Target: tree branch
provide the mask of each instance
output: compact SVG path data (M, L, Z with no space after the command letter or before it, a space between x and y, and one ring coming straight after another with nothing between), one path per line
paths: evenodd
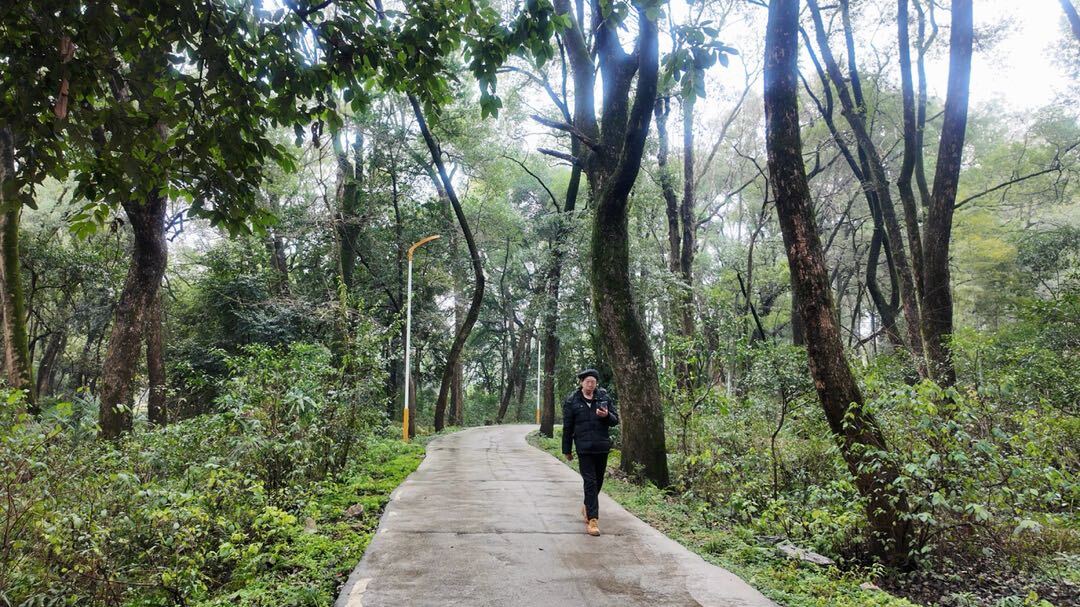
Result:
M532 171L520 160L509 155L503 154L502 157L517 164L528 174L533 177L546 192L550 198L557 211L561 213L562 210L555 196L542 179Z
M566 132L580 141L595 151L599 147L597 143L582 133L571 124L564 122L560 122L548 119L534 113L531 118L537 122L545 126Z
M1062 171L1061 156L1080 146L1080 142L1076 142L1063 150L1056 154L1049 168L1041 170L1019 177L1004 182L976 194L967 197L954 205L954 209L958 209L970 202L976 199L1006 187L1049 173Z
M537 148L537 152L563 160L571 164L571 165L581 167L582 165L579 159L567 153L545 148Z

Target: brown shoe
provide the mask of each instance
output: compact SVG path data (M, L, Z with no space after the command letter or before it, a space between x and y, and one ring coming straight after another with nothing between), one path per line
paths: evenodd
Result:
M600 536L600 531L598 527L598 520L594 518L588 521L586 530L589 535L594 536Z

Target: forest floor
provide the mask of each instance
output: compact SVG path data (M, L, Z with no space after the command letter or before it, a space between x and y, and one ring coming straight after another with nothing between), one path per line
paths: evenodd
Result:
M581 513L581 479L572 470L526 443L526 436L535 426L505 425L469 429L431 440L422 466L394 491L378 528L362 560L339 595L337 607L393 605L649 605L771 607L775 604L731 572L709 563L645 523L606 496L601 496L600 537L586 536Z
M619 469L619 452L614 450L608 460L608 475L604 482L604 493L646 523L657 529L706 561L733 572L767 597L786 607L912 607L916 604L880 589L873 583L873 574L868 570L843 571L834 566L824 567L779 556L773 546L758 541L749 529L734 526L730 528L706 527L699 522L700 517L686 501L674 498L653 487L631 483ZM527 436L530 443L558 458L561 447L561 427L556 427L555 438L543 438L536 431ZM576 460L569 465L576 470Z

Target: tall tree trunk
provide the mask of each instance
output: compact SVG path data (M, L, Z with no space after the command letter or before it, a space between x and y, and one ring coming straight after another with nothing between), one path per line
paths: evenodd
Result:
M952 7L952 24L950 36L950 71L936 168L926 225L926 251L923 299L923 332L926 337L931 373L938 382L947 385L955 384L955 372L948 341L953 331L953 312L949 266L949 255L952 223L966 132L973 38L973 13L972 0L954 0Z
M167 262L167 243L164 233L164 222L167 199L164 194L156 192L148 196L145 202L125 200L123 206L134 234L134 244L130 266L119 301L114 311L113 325L103 366L101 380L99 422L101 437L113 440L132 429L132 381L135 373L147 317L157 295Z
M349 159L349 150L342 148L336 133L334 139L338 169L336 193L338 208L337 230L339 242L339 263L341 278L347 290L351 290L355 282L354 277L359 245L358 240L361 232L360 219L363 173L363 137L358 133L351 149L353 158Z
M36 392L38 398L44 398L52 394L55 388L58 367L57 363L63 353L68 341L68 330L60 328L56 330L47 340L38 366Z
M572 168L558 227L551 244L552 256L552 265L547 281L547 290L543 320L543 363L541 418L539 431L544 436L553 437L556 416L555 369L560 349L560 342L557 331L559 320L559 304L562 270L566 255L566 248L579 191L582 171L580 166L576 165ZM580 154L580 143L575 139L571 145L571 151L576 156Z
M266 246L269 256L272 275L271 282L271 292L278 296L288 296L290 292L289 277L284 242L278 230L271 230L266 239Z
M612 152L594 158L589 176L596 202L591 241L591 277L594 309L603 335L603 347L613 367L615 384L623 409L623 442L621 468L628 473L640 473L658 486L666 487L669 483L658 373L648 335L640 317L629 274L628 198L639 171L657 85L658 49L656 22L649 19L643 7L638 7L638 49L634 55L622 57L614 26L607 24L596 35L603 38L601 68L604 79L604 115L601 145L612 145ZM627 115L630 82L637 70L637 89L633 105ZM599 3L594 1L594 12L601 13Z
M695 202L694 121L695 99L683 99L683 196L679 210L679 216L682 234L679 261L680 276L683 283L679 301L679 308L681 327L681 336L688 340L694 337L695 331L693 284L693 264L696 246L694 210ZM688 375L685 379L687 389L690 385L691 379Z
M149 308L146 320L146 348L148 379L148 421L154 425L162 426L168 423L168 412L166 406L166 374L164 360L163 296L160 287Z
M591 2L592 26L596 55L603 80L603 100L600 122L597 118L594 98L595 70L582 25L572 11L568 0L555 0L556 11L572 22L563 35L574 80L574 135L583 142L581 155L574 162L580 163L588 177L595 208L591 239L591 276L593 305L603 338L602 349L613 366L616 391L622 407L623 443L621 466L624 471L641 475L664 488L670 483L666 456L663 413L657 368L632 290L629 266L628 197L638 175L656 97L658 70L658 35L656 22L649 18L647 8L635 2L639 29L634 53L626 53L619 42L618 27L600 0ZM631 86L636 86L631 104Z
M525 323L517 334L517 338L511 354L511 359L507 375L500 398L496 419L496 423L502 423L505 417L511 400L520 380L521 375L527 373L525 366L527 362L527 354L534 332L535 318L531 313L526 316Z
M661 192L665 201L668 241L668 269L672 276L669 289L670 297L663 315L665 330L685 338L683 314L686 285L683 284L682 265L683 230L681 226L680 204L676 193L672 171L668 161L670 144L667 123L670 112L670 99L666 97L657 99L654 110L658 144L657 159ZM689 390L689 367L687 363L688 355L684 350L669 353L675 358L674 365L675 381L679 391L684 394Z
M904 149L901 169L897 184L904 211L906 229L917 291L922 294L924 272L922 266L924 256L919 227L919 215L912 180L918 157L923 154L917 121L915 96L912 72L910 48L908 0L898 0L898 37L902 92L903 114L903 133Z
M462 357L458 356L453 363L450 391L449 426L463 426L464 391L463 364ZM452 269L454 321L455 334L460 331L466 313L464 309L464 280L456 264L451 263ZM450 247L452 258L456 259L458 247L456 229L451 223L451 247Z
M414 112L419 128L428 148L467 244L471 259L475 282L474 291L467 314L453 341L443 373L438 397L436 403L434 424L436 432L444 429L447 401L455 363L460 356L468 336L478 317L485 287L485 280L479 251L455 190L443 163L441 150L427 126L421 107L415 96L410 94L409 100Z
M695 200L694 149L693 121L695 100L682 99L683 195L681 202L677 198L670 169L668 165L669 138L666 126L670 110L670 101L665 98L657 100L654 111L658 137L658 162L662 194L665 200L669 242L668 261L669 270L675 279L669 311L669 323L676 327L676 332L685 344L695 335L692 268L695 249L695 225L693 213ZM682 393L687 393L693 384L688 363L689 353L684 350L676 353L675 370L676 385Z
M908 547L908 523L901 520L907 504L892 484L898 473L888 461L874 455L886 448L884 439L873 417L863 409L864 400L845 357L835 313L823 251L812 211L812 203L803 162L798 110L797 80L799 0L772 0L769 7L765 57L765 105L770 182L775 195L778 215L800 312L805 322L809 365L825 415L859 491L867 500L867 514L873 534L873 551L889 564L901 564L906 558Z
M449 425L454 426L459 426L463 425L463 403L464 399L463 374L463 364L460 355L454 365L453 374L451 379L450 398L450 405Z
M925 10L922 5L922 0L912 0L918 15L917 42L917 59L916 63L919 80L916 103L916 131L917 141L916 148L922 151L927 116L928 88L926 70L926 57L938 34L938 27L934 18L934 11L935 5L933 1L929 1ZM925 154L918 153L915 160L915 177L923 206L929 206L930 191L925 172ZM931 26L929 36L926 31L927 21Z
M670 99L666 97L657 99L654 110L658 144L657 159L661 192L664 199L668 232L668 268L673 275L678 273L680 265L681 237L682 233L679 224L679 207L672 172L668 162L670 145L667 127L667 122L670 111Z
M15 179L14 150L14 135L10 127L4 126L0 128L0 206L5 207L0 216L0 305L3 327L4 362L5 378L10 387L26 390L28 408L31 413L36 413L36 398L26 321L26 304L24 298L19 255L19 228L21 216L21 202L16 198L9 201L3 193L16 194L9 186Z

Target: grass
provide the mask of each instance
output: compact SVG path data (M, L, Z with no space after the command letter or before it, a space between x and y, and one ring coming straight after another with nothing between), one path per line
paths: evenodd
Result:
M338 480L318 484L309 492L306 505L299 514L286 516L280 525L275 545L263 548L272 558L272 564L254 577L237 576L237 588L222 588L213 598L198 604L203 607L282 607L323 606L332 604L338 591L367 548L391 493L422 461L429 437L421 437L407 444L397 439L379 439L368 443L346 474ZM364 506L360 516L347 516L346 511L355 504Z
M835 567L825 568L777 556L772 547L756 542L750 529L737 526L723 529L710 528L701 523L697 504L681 499L673 499L651 485L639 485L628 482L615 473L605 477L604 492L634 515L705 559L736 574L772 600L789 607L912 607L916 604L872 587L863 587L875 576L868 570L842 571ZM527 437L530 444L548 452L576 470L578 460L570 463L561 458L561 428L556 428L556 437L547 439L534 432ZM609 469L619 467L619 452L614 450L608 460Z

